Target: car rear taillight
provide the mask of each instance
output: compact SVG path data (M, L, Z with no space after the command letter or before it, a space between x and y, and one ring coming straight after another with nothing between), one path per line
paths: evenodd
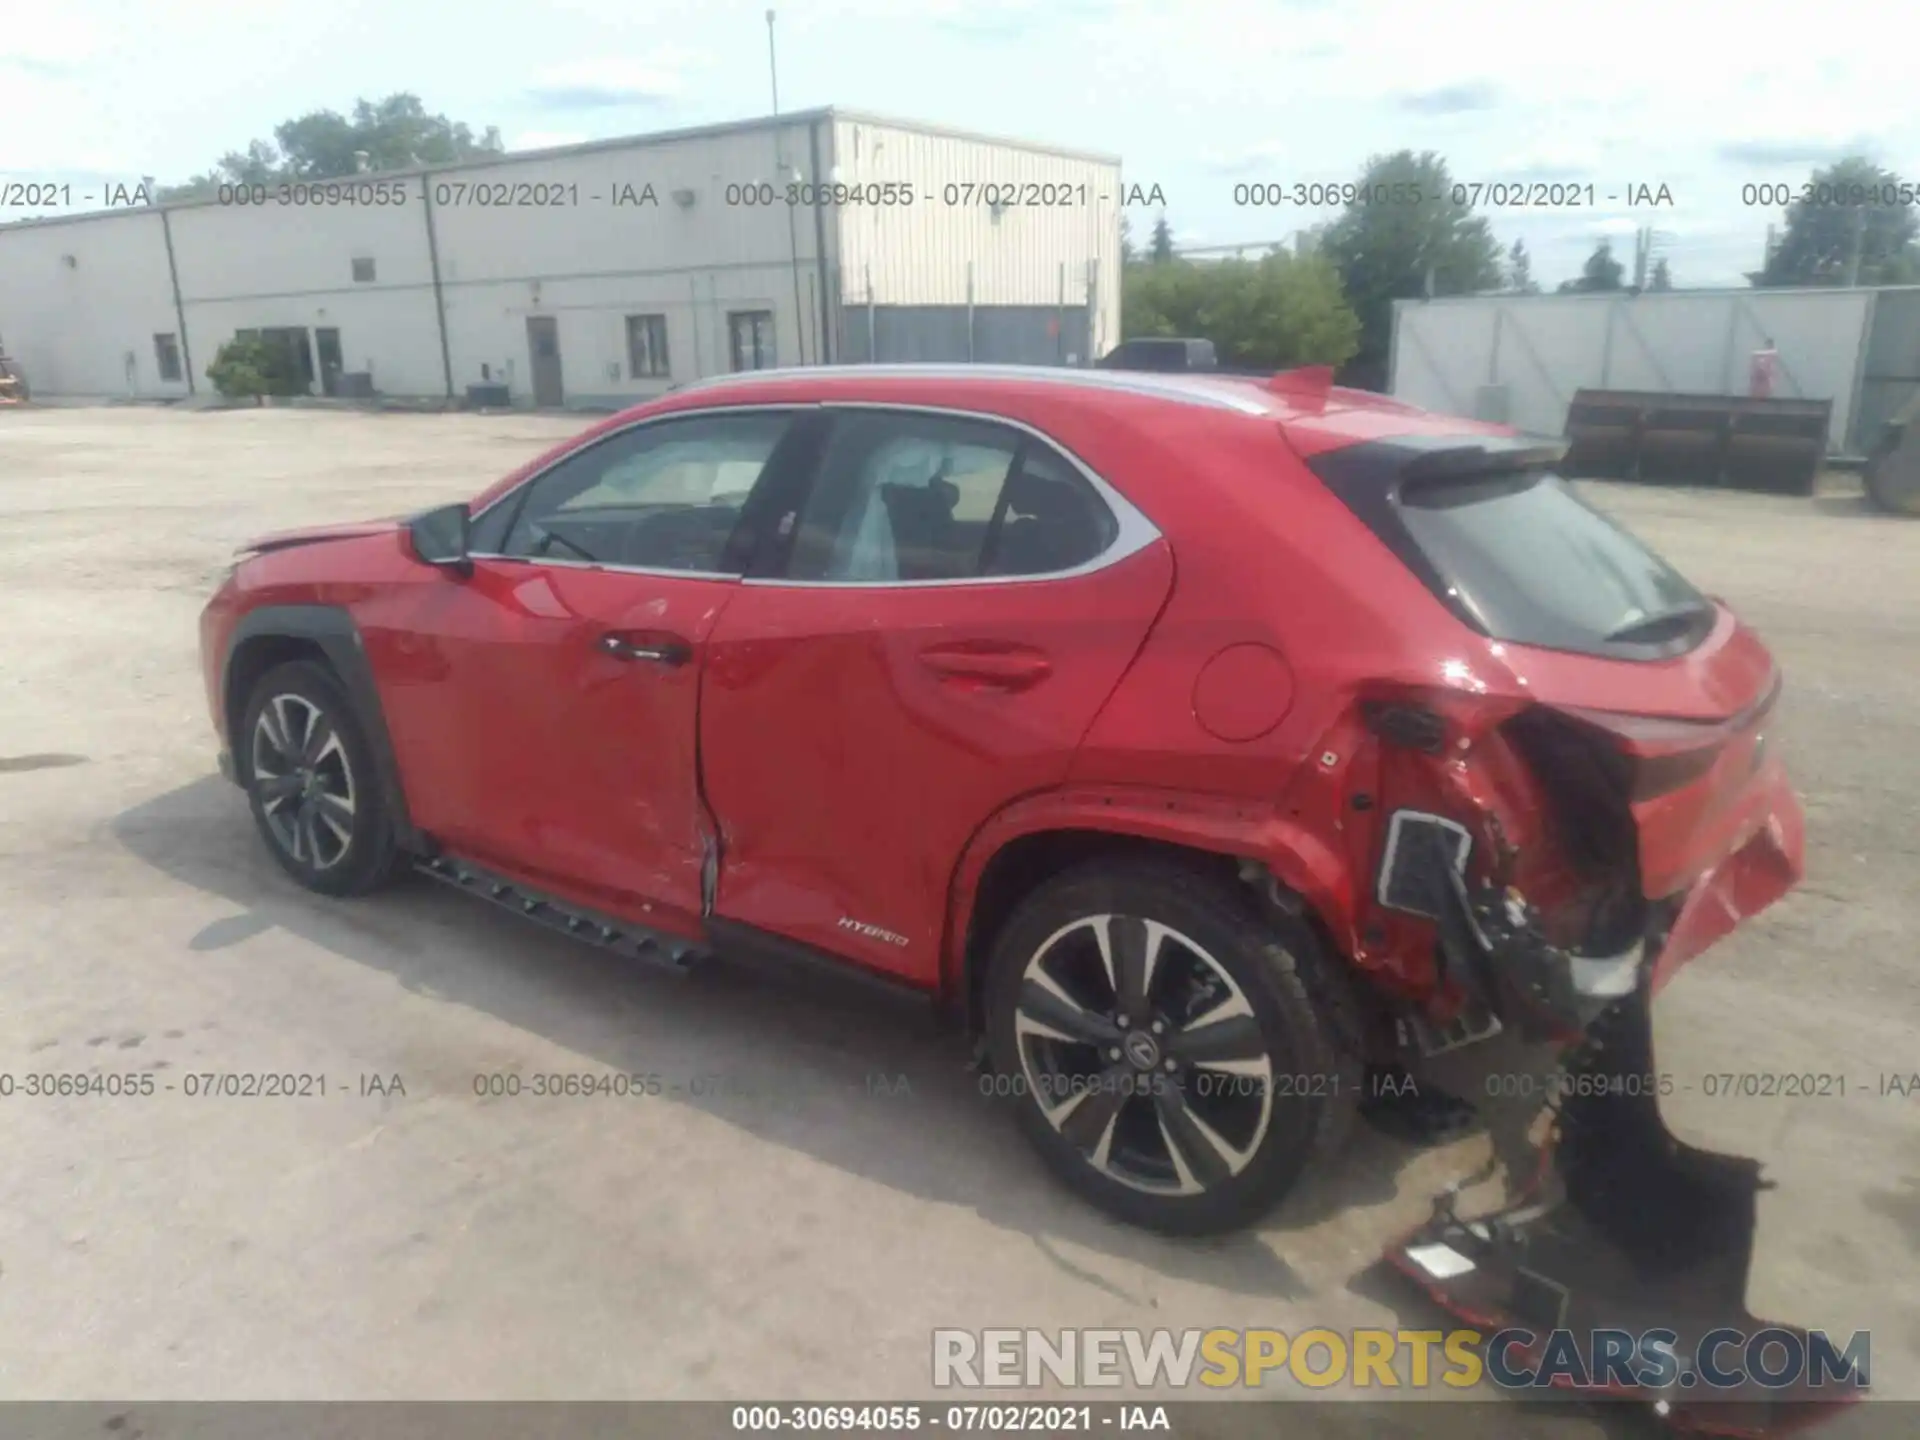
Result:
M1777 678L1760 701L1733 716L1709 722L1570 708L1562 713L1601 733L1625 763L1625 777L1630 798L1635 801L1648 800L1683 788L1709 773L1731 742L1751 732L1771 710L1780 691Z

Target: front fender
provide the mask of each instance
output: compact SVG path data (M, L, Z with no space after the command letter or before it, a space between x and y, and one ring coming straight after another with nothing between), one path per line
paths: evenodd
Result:
M267 604L246 611L231 628L218 661L218 715L225 719L224 732L229 741L253 673L247 667L235 665L251 643L288 639L313 644L324 654L354 709L386 793L395 829L404 849L421 849L425 842L412 823L379 692L360 631L350 611L341 606L318 604Z

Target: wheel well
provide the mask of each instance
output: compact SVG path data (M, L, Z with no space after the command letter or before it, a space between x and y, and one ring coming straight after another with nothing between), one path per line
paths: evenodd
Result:
M248 698L261 677L279 665L296 661L310 661L331 670L332 666L322 645L313 639L269 634L249 637L236 648L228 663L224 701L229 745L238 774L241 740L239 734Z
M1106 858L1161 858L1215 875L1227 882L1236 880L1241 862L1235 857L1148 838L1093 830L1045 831L1016 838L992 856L982 874L969 918L964 960L964 1014L969 1029L977 1035L984 1025L984 991L989 959L995 939L1011 914L1028 895L1053 877L1086 862Z

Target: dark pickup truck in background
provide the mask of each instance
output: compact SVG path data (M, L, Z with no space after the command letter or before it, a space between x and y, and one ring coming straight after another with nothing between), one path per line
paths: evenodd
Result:
M1275 374L1276 367L1239 367L1220 364L1213 341L1201 338L1143 337L1123 341L1095 363L1095 368L1141 372L1213 374L1217 375L1268 378Z
M1201 372L1221 373L1213 343L1207 339L1187 338L1147 337L1124 340L1095 364L1097 368L1168 373Z

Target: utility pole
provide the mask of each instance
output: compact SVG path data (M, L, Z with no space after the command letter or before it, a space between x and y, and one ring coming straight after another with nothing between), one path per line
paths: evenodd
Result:
M777 79L777 67L774 30L775 22L775 11L770 8L764 13L768 30L769 64L773 114L777 117L779 113Z
M1856 288L1859 283L1867 210L1863 207L1857 207L1852 212L1852 229L1850 251L1845 284L1849 288Z
M1646 282L1652 244L1652 233L1650 227L1642 226L1635 233L1635 253L1632 288L1637 292L1644 290Z
M769 69L772 109L775 125L776 172L781 179L791 176L798 180L797 167L790 169L785 158L783 132L778 123L779 112L775 36L775 10L769 7L765 13L768 32ZM786 205L789 236L789 244L795 303L794 326L797 356L801 364L805 364L805 352L800 340L805 312L802 300L795 214L795 206Z

